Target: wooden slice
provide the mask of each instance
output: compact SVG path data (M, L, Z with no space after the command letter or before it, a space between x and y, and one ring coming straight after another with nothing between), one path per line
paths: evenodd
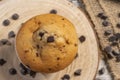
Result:
M19 61L17 57L15 52L14 45L14 40L10 40L13 44L10 46L1 46L0 49L0 58L3 58L8 61L7 62L5 65L1 66L0 67L0 79L3 80L44 80L61 80L61 77L65 75L63 74L69 74L71 78L70 80L93 80L95 76L98 65L98 48L96 38L94 32L90 23L82 11L80 10L75 6L69 2L65 0L4 0L0 1L0 39L7 39L9 31L13 30L16 34L17 32L21 26L22 22L23 23L34 16L48 13L53 9L57 10L57 14L61 15L65 17L73 23L77 31L78 37L78 38L83 35L83 36L87 37L86 38L85 42L81 43L80 41L79 44L78 57L74 60L72 64L70 65L65 69L61 71L55 73L47 74L37 73L36 77L34 78L28 75L24 76L20 73ZM13 76L9 74L9 70L12 66L13 67L16 69L17 69L17 74ZM12 20L11 17L14 13L18 13L20 16L18 20ZM2 23L5 19L9 19L11 23L10 24L10 25L5 27ZM81 69L81 76L74 76L74 72L78 69Z

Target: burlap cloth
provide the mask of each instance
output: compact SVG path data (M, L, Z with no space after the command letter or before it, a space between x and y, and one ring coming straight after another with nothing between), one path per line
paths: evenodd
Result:
M120 38L119 40L115 40L116 34L120 34L120 5L120 1L118 0L69 0L79 7L83 6L82 7L82 10L83 8L86 14L89 18L90 19L92 24L94 25L94 29L97 35L98 41L100 45L101 55L101 60L99 64L99 67L98 72L96 78L96 80L120 80L120 49ZM108 34L105 33L109 32L108 33ZM117 36L120 37L120 35Z

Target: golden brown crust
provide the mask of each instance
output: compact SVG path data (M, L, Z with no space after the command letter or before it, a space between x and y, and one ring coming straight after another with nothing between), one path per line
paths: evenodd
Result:
M68 66L73 60L77 52L78 47L77 44L78 44L76 31L72 23L63 17L55 14L42 14L44 15L39 15L29 20L25 23L24 24L19 31L17 36L16 39L16 47L18 54L18 55L23 63L26 65L28 65L32 70L42 72L48 72L46 73L55 72L61 70Z

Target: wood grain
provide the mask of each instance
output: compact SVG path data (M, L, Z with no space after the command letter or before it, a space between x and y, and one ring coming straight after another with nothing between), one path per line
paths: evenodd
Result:
M98 47L96 39L94 32L90 23L82 11L75 6L71 3L65 0L4 0L0 2L0 39L6 38L9 36L7 36L9 31L14 30L16 34L17 32L21 26L22 22L23 23L32 17L37 15L44 14L48 13L53 9L57 10L58 14L63 16L65 17L73 23L77 31L78 37L78 38L82 35L84 35L86 37L86 41L83 43L79 43L79 51L78 49L79 56L78 58L74 60L72 64L70 65L65 69L59 72L50 74L46 74L38 73L34 79L34 80L60 80L61 78L64 74L68 74L71 76L71 80L93 80L94 76L95 76L98 65ZM10 60L3 66L5 67L0 68L0 79L5 80L9 79L10 80L33 80L33 78L29 77L28 75L26 76L22 76L20 73L19 60L17 59L14 47L14 43L13 45L9 47L5 46L0 47L0 56L8 60ZM10 73L9 75L8 70L10 67L14 67L17 69L18 73L16 76L10 76ZM8 27L4 27L2 24L2 23L4 19L10 19L11 23ZM20 16L19 20L15 21L10 18L12 14L17 13L18 13ZM78 69L82 69L82 71L81 76L75 77L73 76L75 70L77 70ZM8 49L6 51L6 47L10 49ZM12 40L13 43L16 41ZM4 54L5 53L7 54Z

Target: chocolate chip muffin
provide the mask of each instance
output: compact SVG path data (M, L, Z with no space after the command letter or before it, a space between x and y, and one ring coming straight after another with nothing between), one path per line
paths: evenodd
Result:
M63 17L59 15L55 14L41 14L43 15L39 15L32 18L23 24L19 31L16 37L16 47L17 53L19 57L23 64L24 64L30 68L30 69L34 71L46 73L50 73L55 72L61 70L65 68L72 62L75 57L76 54L78 50L78 41L76 31L74 26L70 21Z

